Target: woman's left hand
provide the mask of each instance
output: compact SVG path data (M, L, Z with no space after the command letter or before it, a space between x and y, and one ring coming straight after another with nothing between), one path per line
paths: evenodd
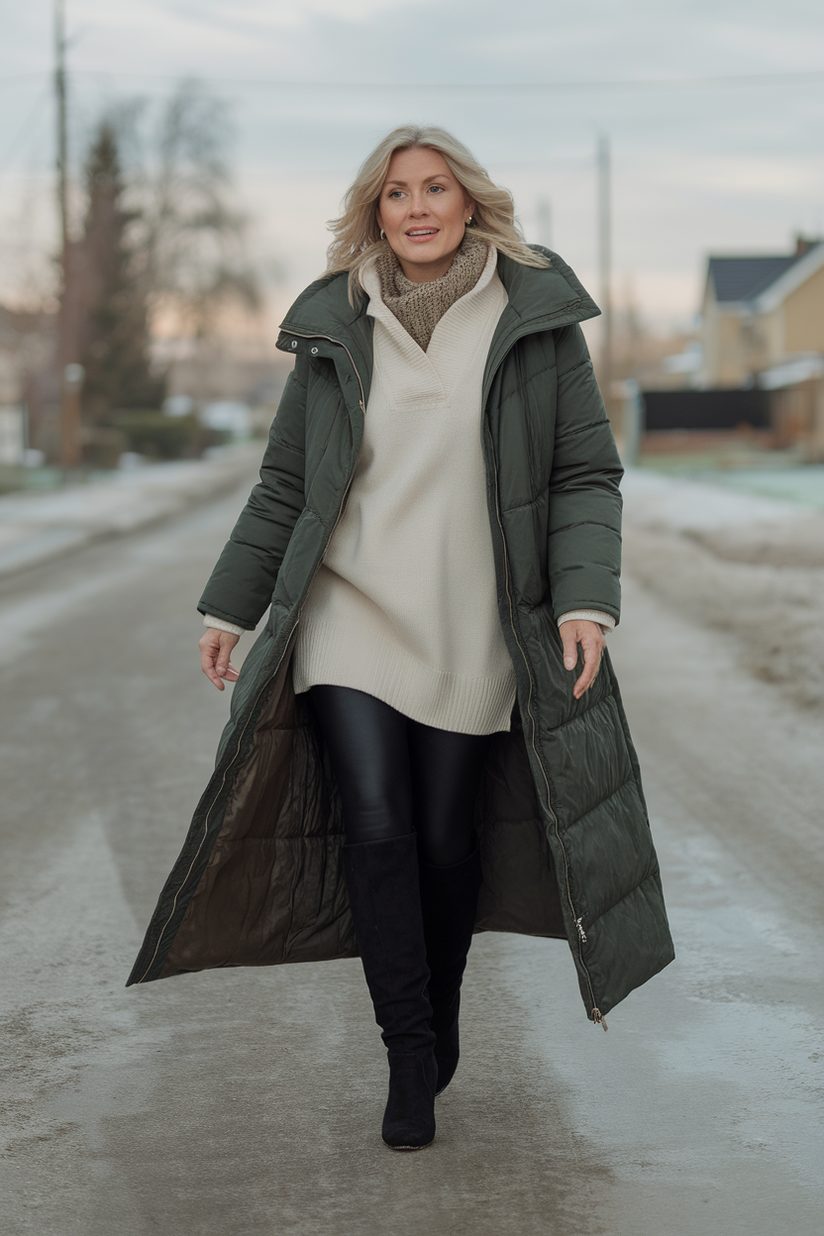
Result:
M578 661L578 644L580 644L584 657L584 668L573 689L574 698L579 699L591 686L597 675L606 641L600 624L589 620L575 619L562 623L559 628L563 643L564 667L571 672L575 669Z

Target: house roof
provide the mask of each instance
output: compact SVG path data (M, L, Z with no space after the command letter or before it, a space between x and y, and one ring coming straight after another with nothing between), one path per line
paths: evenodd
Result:
M708 279L713 285L716 300L720 303L727 302L744 302L754 300L803 257L803 253L788 255L717 257L709 257Z

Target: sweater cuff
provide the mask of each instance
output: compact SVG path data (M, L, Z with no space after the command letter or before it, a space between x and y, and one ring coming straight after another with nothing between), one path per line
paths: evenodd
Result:
M219 618L206 614L203 621L203 625L207 627L235 635L239 637L243 635L245 628Z
M595 622L601 625L602 630L605 635L614 629L616 622L615 618L611 615L604 612L592 610L578 610L574 611L570 611L560 616L557 620L558 626L567 621L574 620L583 620Z

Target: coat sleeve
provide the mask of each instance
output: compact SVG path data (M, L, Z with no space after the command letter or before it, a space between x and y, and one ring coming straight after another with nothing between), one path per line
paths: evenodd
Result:
M599 610L620 619L621 498L619 486L623 471L581 328L578 324L558 330L556 338L557 380L557 408L553 465L550 480L548 567L555 618L574 610Z
M279 569L297 519L305 505L304 490L306 387L302 361L299 357L295 369L289 376L270 433L260 472L260 481L254 488L211 575L198 606L201 613L210 614L247 629L253 629L269 605Z

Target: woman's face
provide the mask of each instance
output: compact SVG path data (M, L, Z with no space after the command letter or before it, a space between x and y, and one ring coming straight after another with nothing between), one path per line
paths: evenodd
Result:
M431 281L446 273L463 238L467 220L475 206L452 173L442 155L426 147L397 151L392 157L378 203L377 220L408 279L419 283Z

